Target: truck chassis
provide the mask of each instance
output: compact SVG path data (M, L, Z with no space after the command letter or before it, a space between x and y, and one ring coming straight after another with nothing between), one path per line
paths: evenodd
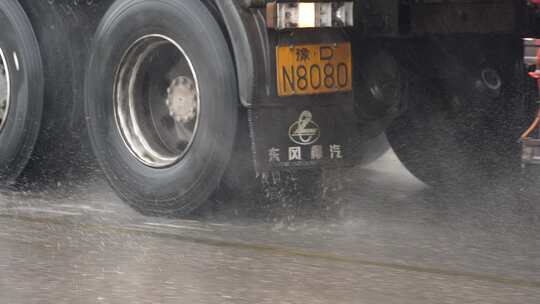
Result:
M502 173L517 173L520 162L518 135L530 123L536 87L526 78L521 37L536 35L537 7L526 1L499 0L457 1L348 1L180 0L54 1L5 0L0 5L0 177L2 185L18 184L36 176L54 177L92 165L80 161L95 158L118 195L140 212L162 215L186 215L201 206L225 185L233 193L245 192L270 174L281 172L300 178L321 174L322 169L358 165L371 158L367 142L385 134L400 159L411 172L431 186L470 185ZM372 147L382 154L386 149Z

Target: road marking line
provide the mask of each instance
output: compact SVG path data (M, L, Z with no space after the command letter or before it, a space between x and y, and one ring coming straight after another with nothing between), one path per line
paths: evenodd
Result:
M204 228L188 226L179 225L169 224L159 223L145 222L144 225L152 226L157 227L162 227L180 229L195 230L209 232L213 232L213 230Z
M62 215L77 216L83 215L80 213L64 211L63 211L51 209L47 209L31 207L18 207L14 208L8 208L4 210L11 211L24 211L40 213L46 213Z
M55 205L58 207L63 208L77 209L81 209L87 211L101 213L116 213L115 211L111 210L100 209L91 207L92 206L84 205L80 205L63 204L59 205Z

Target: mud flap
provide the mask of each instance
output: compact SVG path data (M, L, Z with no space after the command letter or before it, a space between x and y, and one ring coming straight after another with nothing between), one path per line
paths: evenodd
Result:
M322 105L314 103L290 106L253 108L249 110L249 118L253 157L257 174L277 170L305 169L316 168L341 167L354 165L354 141L358 132L358 127L355 120L353 102L346 99L338 103Z

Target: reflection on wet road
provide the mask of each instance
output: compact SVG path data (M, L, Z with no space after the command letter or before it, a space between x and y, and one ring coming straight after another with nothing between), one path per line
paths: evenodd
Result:
M72 191L67 185L46 193L5 193L0 195L0 293L3 303L476 303L540 303L540 212L537 197L530 197L514 187L505 187L506 182L472 192L433 193L407 174L391 154L369 167L328 173L328 207L305 214L289 214L267 220L264 215L257 217L242 204L216 207L191 220L158 219L139 215L120 202L100 179Z

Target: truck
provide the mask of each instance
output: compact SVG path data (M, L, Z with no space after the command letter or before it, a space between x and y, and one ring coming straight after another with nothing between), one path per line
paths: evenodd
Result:
M515 0L81 0L69 1L1 0L0 7L0 181L4 186L16 184L22 177L43 175L50 179L67 168L87 166L82 156L89 150L117 195L140 212L159 215L188 215L225 187L234 195L281 174L294 177L285 182L309 180L298 191L321 186L312 180L328 168L341 168L363 163L386 151L372 140L385 135L400 160L417 178L434 187L472 187L489 184L496 177L519 173L521 152L517 139L534 116L536 90L533 82L527 78L521 37L534 36L539 13L535 1Z

